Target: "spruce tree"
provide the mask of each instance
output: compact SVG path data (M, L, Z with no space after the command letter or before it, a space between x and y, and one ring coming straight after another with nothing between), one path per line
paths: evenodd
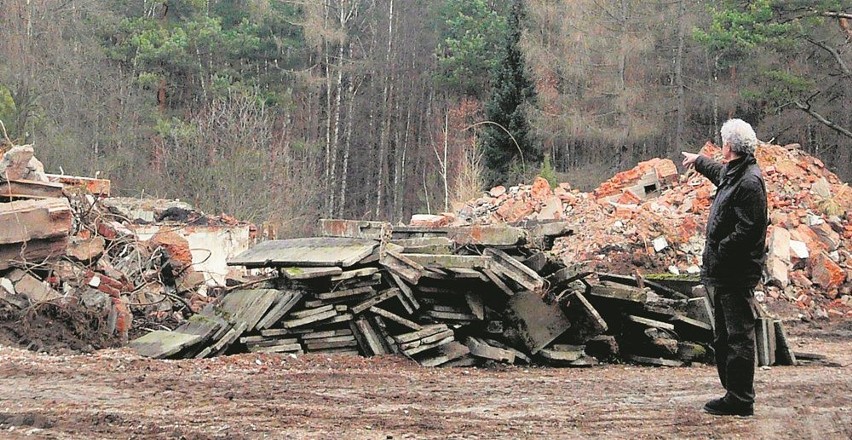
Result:
M483 150L490 185L513 181L521 176L510 171L521 171L521 164L526 171L537 169L542 157L541 153L532 142L525 109L535 98L534 86L526 74L524 60L519 46L524 16L522 0L514 0L508 22L508 32L501 61L494 72L491 95L486 105L487 120L500 125L487 124L483 137Z

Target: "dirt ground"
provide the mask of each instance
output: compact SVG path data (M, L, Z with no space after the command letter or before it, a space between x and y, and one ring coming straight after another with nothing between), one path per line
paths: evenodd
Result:
M106 349L87 354L51 355L0 345L0 438L101 439L148 439L362 438L369 439L416 438L729 438L852 439L852 325L848 322L839 324L801 325L788 329L796 351L822 354L828 358L799 366L759 369L756 374L756 415L751 418L709 416L700 410L704 402L720 394L714 367L703 365L681 368L659 368L624 365L607 365L584 369L504 367L484 368L424 368L397 356L377 358L241 354L204 360L161 361L142 358L125 349Z

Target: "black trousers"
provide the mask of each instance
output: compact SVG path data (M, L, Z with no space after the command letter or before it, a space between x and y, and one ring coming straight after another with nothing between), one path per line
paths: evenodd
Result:
M754 300L752 288L716 286L706 286L714 305L715 336L714 341L715 357L718 374L722 385L727 391L724 400L728 403L739 406L752 406L755 398L754 386L755 352L755 325L758 313Z

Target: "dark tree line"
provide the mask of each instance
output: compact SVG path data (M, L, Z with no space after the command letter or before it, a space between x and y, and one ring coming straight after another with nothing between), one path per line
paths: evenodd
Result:
M852 100L849 96L852 60L852 10L844 0L676 1L604 0L109 0L0 0L0 116L16 143L32 143L50 171L110 178L121 194L183 198L210 212L222 211L256 221L273 221L292 234L308 232L317 217L327 216L404 221L414 212L450 210L454 202L472 197L491 183L514 184L528 180L551 164L563 179L587 188L612 173L654 156L676 157L680 150L694 150L716 137L720 124L733 115L754 123L762 140L802 145L847 179L852 175Z

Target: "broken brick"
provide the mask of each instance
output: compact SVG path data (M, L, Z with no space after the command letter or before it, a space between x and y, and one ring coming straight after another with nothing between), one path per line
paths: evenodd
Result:
M813 282L826 290L839 287L842 282L846 279L846 273L839 265L832 260L826 252L820 252L810 259L811 277Z

